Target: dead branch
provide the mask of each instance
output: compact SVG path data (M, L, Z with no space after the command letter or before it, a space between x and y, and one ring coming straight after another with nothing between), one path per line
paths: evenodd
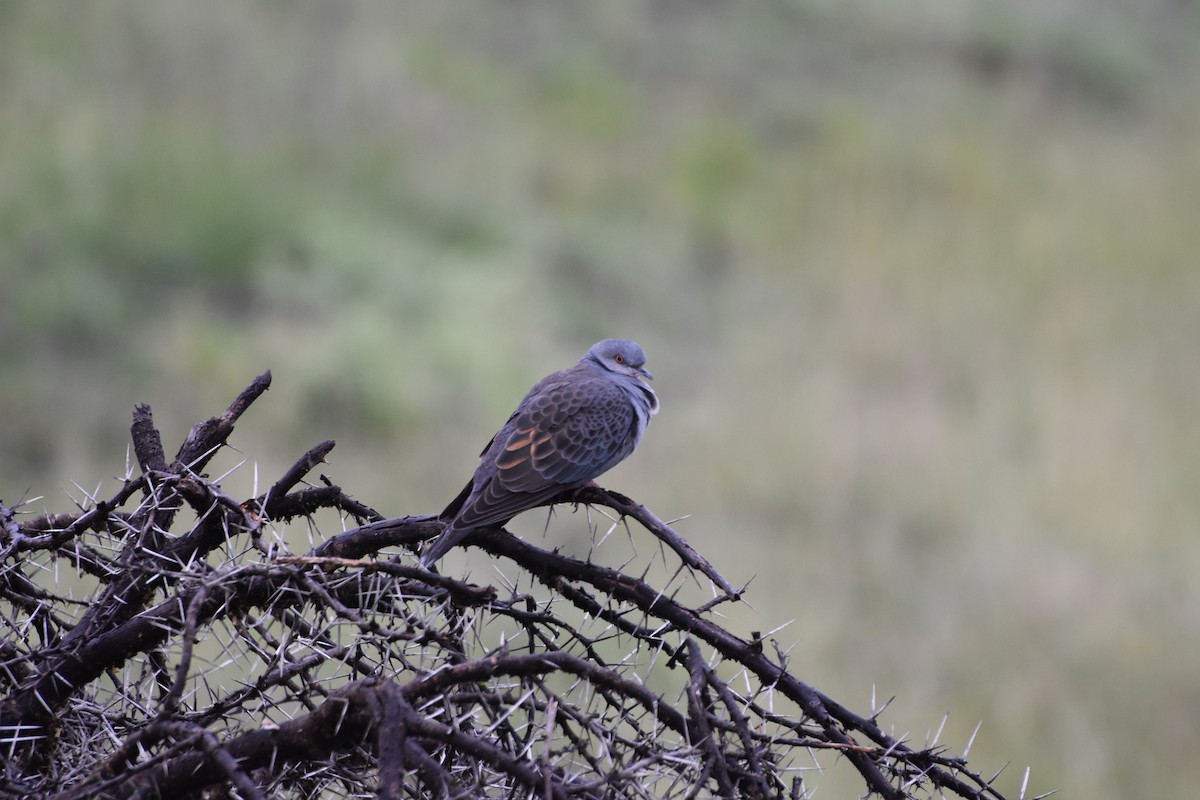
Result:
M127 479L116 493L76 512L31 518L0 504L0 796L56 799L198 797L221 789L249 797L376 793L383 798L508 796L777 798L810 796L808 771L849 764L867 794L893 799L940 796L1003 800L999 792L960 758L934 746L914 748L799 679L780 656L765 653L762 639L729 631L711 610L742 597L705 558L645 507L619 494L592 487L551 501L604 507L652 532L680 562L674 577L663 583L540 548L499 529L476 530L463 543L489 552L502 573L518 576L501 589L418 568L413 550L443 528L434 515L385 518L325 479L315 487L304 481L335 445L327 440L306 451L263 495L239 502L202 473L244 412L271 384L264 372L220 415L195 426L169 464L149 406L136 407L130 436L141 474ZM303 554L286 552L286 523L298 518L315 527L322 514L358 523ZM67 589L54 579L56 561L75 567Z

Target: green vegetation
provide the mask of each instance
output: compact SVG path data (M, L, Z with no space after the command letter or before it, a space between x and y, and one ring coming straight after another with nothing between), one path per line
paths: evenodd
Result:
M1006 791L1032 766L1031 790L1097 798L1188 796L1197 783L1200 531L1200 301L1200 6L1177 2L939 3L444 3L378 5L172 2L0 3L0 498L45 495L31 509L62 510L62 490L123 473L127 418L134 402L151 402L166 439L221 407L259 371L273 369L275 388L241 424L235 443L270 476L320 438L339 440L329 474L385 514L435 512L463 485L478 449L534 378L566 364L602 335L630 335L647 347L664 407L640 452L605 481L667 516L692 515L677 527L733 581L755 577L746 630L796 622L777 634L812 683L850 703L898 697L885 717L921 740L951 710L944 737L958 746L984 721L971 758L982 772L1011 760ZM560 513L550 534L582 553L582 521ZM517 525L538 536L543 518ZM254 480L247 464L229 482Z

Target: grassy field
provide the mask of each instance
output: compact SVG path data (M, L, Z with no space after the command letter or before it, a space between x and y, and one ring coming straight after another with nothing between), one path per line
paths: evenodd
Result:
M884 721L920 741L950 712L943 740L959 748L982 719L971 760L1014 795L1028 765L1031 790L1094 798L1187 797L1200 779L1194 755L1200 744L1200 268L1200 9L1195 3L1067 0L1050 3L562 3L531 0L499 4L0 3L0 499L58 511L124 469L129 410L148 401L169 443L270 367L276 382L234 437L249 462L228 480L244 494L324 437L339 440L328 474L385 514L436 512L464 483L477 452L529 385L608 334L634 337L646 347L663 406L640 452L603 481L671 519L734 583L752 579L750 607L730 612L741 631L776 629L801 677L857 708L896 695ZM549 535L582 552L583 522L559 514ZM538 536L545 520L532 513L516 527Z

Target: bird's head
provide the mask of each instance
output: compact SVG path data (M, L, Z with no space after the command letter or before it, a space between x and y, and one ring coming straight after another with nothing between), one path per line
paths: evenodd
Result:
M642 347L632 340L624 339L606 339L592 346L584 357L584 361L590 361L604 369L614 373L648 381L653 379L653 375L645 368L646 357Z

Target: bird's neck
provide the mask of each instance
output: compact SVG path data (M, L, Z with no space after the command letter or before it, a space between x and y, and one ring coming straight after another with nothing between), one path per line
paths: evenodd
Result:
M636 391L641 393L645 400L648 412L652 416L658 413L660 405L657 396L652 387L642 380L634 379L630 379Z

